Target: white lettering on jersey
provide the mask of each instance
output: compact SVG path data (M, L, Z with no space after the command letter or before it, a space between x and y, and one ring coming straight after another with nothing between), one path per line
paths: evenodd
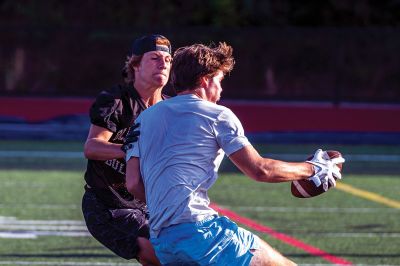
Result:
M126 130L127 132L128 128L125 128L117 132L115 136L114 136L112 140L113 142L117 141L121 141L124 142L125 140L125 135L124 137Z
M112 160L107 160L106 159L105 164L109 166L113 169L119 173L123 175L125 175L125 173L123 169L125 168L125 164L117 160L118 159L114 159Z

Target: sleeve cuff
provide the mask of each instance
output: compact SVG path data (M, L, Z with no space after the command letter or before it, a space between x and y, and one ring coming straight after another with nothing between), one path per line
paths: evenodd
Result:
M130 158L134 157L138 157L138 158L140 157L139 148L137 143L135 143L132 148L131 147L128 151L127 149L125 160L127 161L125 162L129 161Z

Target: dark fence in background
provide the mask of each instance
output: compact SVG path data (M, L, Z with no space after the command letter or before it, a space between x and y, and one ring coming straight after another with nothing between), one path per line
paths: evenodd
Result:
M172 41L174 48L195 43L205 43L225 41L233 46L236 63L234 70L223 82L225 99L302 100L313 100L335 102L377 102L400 103L400 28L301 28L293 27L271 28L222 28L198 27L167 29L124 29L110 28L104 29L83 27L47 28L43 27L1 26L0 31L0 96L94 96L101 90L121 81L121 69L133 39L146 33L157 32L164 34Z

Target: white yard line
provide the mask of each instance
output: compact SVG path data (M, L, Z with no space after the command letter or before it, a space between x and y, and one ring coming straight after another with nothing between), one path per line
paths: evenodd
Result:
M33 224L60 225L82 225L86 224L82 221L78 220L20 220L15 217L5 216L0 216L0 225L3 224L9 224L7 223L14 224L29 224L29 225Z
M55 151L26 151L20 150L22 151L0 151L0 157L5 158L10 158L14 157L21 158L26 158L30 157L39 158L84 158L83 152Z
M16 203L8 203L10 204L4 203L0 203L0 208L9 208L22 207L25 209L29 208L30 209L80 209L81 207L81 205L77 204L36 204ZM16 184L15 182L11 185L15 185ZM11 184L7 183L7 185L10 185ZM1 216L0 218L1 220Z
M59 231L77 231L86 230L86 226L82 225L83 226L67 225L58 226L50 225L40 225L20 224L0 224L0 230L38 230Z
M19 220L15 217L8 217L0 216L0 238L28 239L36 238L40 236L51 236L74 237L86 237L90 236L90 235L84 222L77 220Z
M40 236L51 236L72 237L88 237L92 235L87 231L77 232L54 231L36 231L30 230L28 231L12 231L8 232L6 231L0 232L0 238L17 239L34 239Z
M80 237L89 237L90 233L88 232L85 224L83 221L73 220L19 220L14 217L6 217L0 216L0 238L29 239L36 238L42 236ZM385 238L400 238L400 233L381 233L377 232L367 233L349 233L345 232L325 233L313 233L311 232L306 234L325 237L341 237L364 238L378 237ZM294 209L293 208L271 207L267 208L259 207L242 207L241 208L246 210L250 209L260 211L271 211L271 209L286 212L295 210L304 212L305 210L310 211L315 211L316 208L298 208ZM345 210L358 213L363 212L374 212L382 209L377 208L351 208ZM317 208L320 211L338 212L343 211L343 208Z
M22 233L22 234L14 232L0 232L0 238L11 239L33 239L37 238L37 235L33 233Z

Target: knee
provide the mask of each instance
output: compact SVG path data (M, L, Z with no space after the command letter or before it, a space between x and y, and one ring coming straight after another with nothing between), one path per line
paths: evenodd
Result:
M260 239L260 248L256 250L252 250L253 256L252 260L251 261L250 266L271 265L293 266L298 265L286 257L285 257L267 243L264 241Z

